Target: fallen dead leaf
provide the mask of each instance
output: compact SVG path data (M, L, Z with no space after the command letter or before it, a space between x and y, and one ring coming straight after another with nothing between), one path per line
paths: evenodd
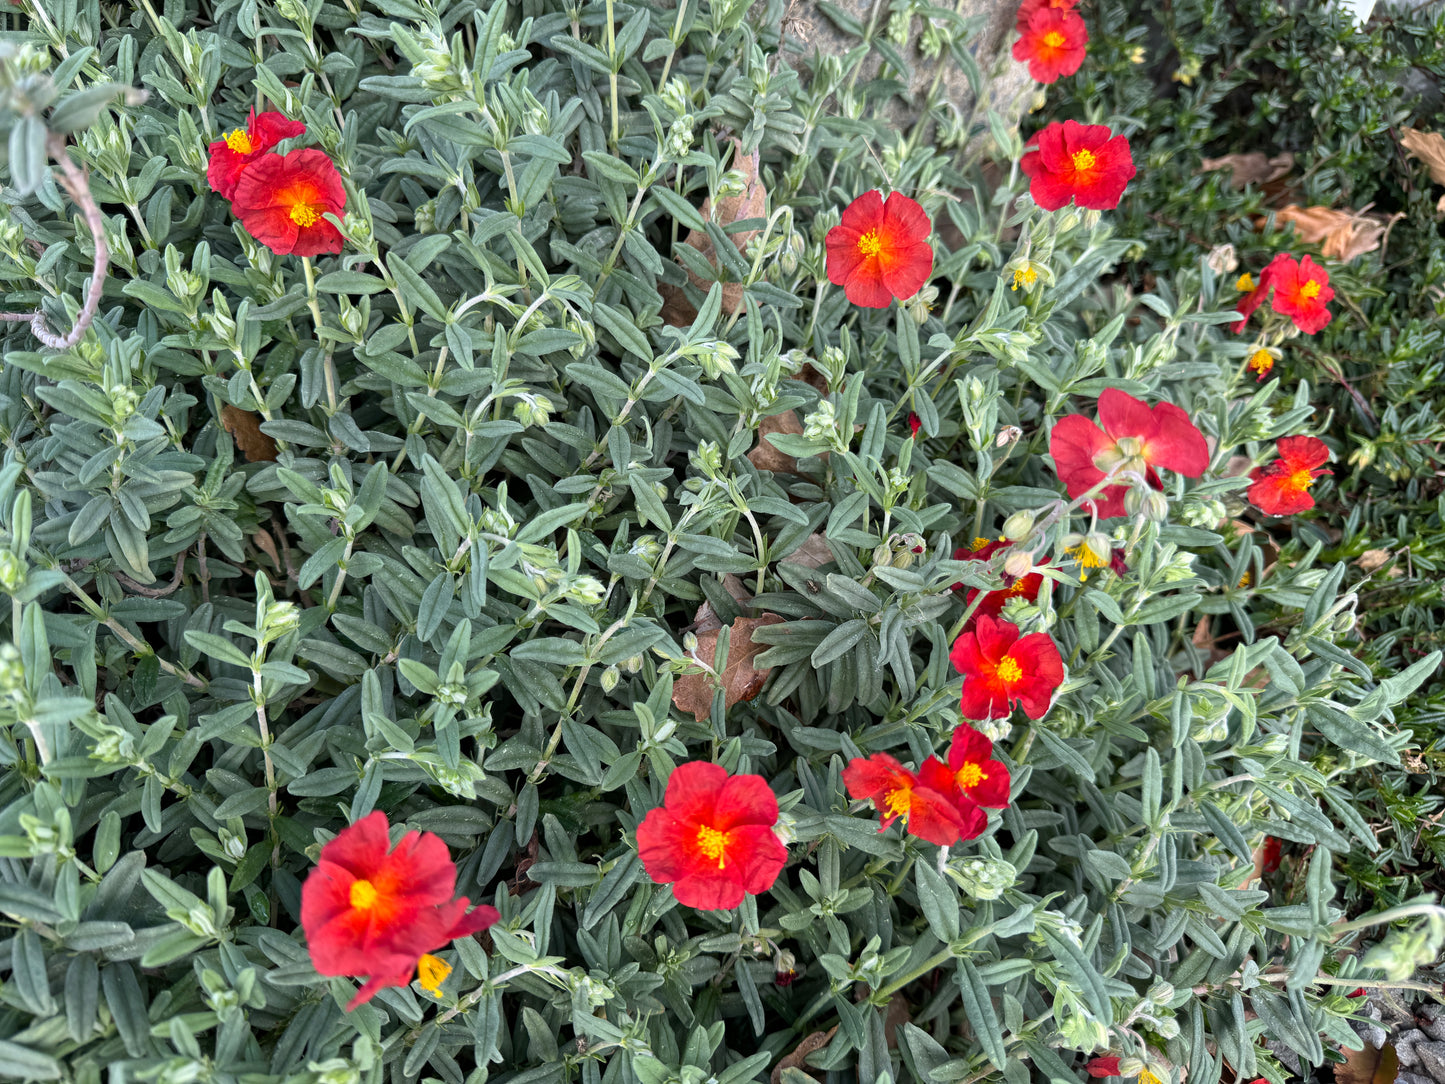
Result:
M836 559L827 544L823 535L815 532L808 537L799 548L782 559L780 563L791 563L813 568L818 568Z
M1334 1066L1335 1084L1394 1084L1399 1074L1399 1064L1394 1045L1387 1043L1378 1050L1365 1041L1362 1050L1339 1049L1346 1059Z
M1445 136L1435 132L1425 132L1405 127L1400 134L1400 142L1410 154L1424 162L1433 181L1445 184Z
M705 201L700 215L725 230L735 222L766 217L767 190L759 177L760 151L755 151L750 155L743 154L741 140L733 139L734 154L731 169L743 174L745 186L741 194L723 198L714 206L710 200ZM665 323L681 327L690 326L697 313L679 288L663 285L659 290L665 300L661 315ZM702 254L715 268L718 264L716 250L709 235L703 231L691 230L682 241ZM722 284L722 310L729 315L736 313L744 304L743 283L727 282ZM759 231L749 230L729 235L731 240L741 253ZM709 290L712 283L688 270L687 274L692 284L703 291Z
M705 601L695 613L691 631L699 634L721 628L722 622L709 602ZM742 603L750 602L752 597L742 579L735 574L729 573L722 576L721 583L726 593L737 602Z
M1334 209L1321 206L1301 207L1290 203L1276 212L1276 224L1293 224L1297 234L1306 242L1321 244L1324 256L1348 262L1379 247L1391 221L1382 215Z
M767 625L782 623L785 619L775 614L765 613L756 618L740 617L730 625L730 640L726 667L720 678L727 707L754 699L761 691L772 668L755 669L752 660L769 646L752 640L754 630ZM672 702L680 710L693 712L698 721L706 721L710 716L714 692L712 676L704 672L681 676L675 681ZM719 629L698 633L696 656L711 665L715 662Z
M1392 555L1388 549L1372 549L1366 551L1356 560L1355 564L1367 573L1372 573L1382 567L1391 559Z
M808 362L805 362L797 374L797 378L813 387L823 395L827 395L830 391L827 379L824 374Z
M897 1031L903 1025L909 1023L912 1019L908 1000L902 993L895 993L889 1001L886 1010L883 1025L886 1049L898 1049L898 1042Z
M1228 169L1231 173L1230 181L1233 187L1242 188L1251 183L1264 184L1280 179L1290 171L1294 164L1294 156L1289 151L1270 158L1262 152L1249 152L1226 155L1218 158L1206 158L1201 160L1199 173Z
M836 1025L825 1032L821 1031L813 1032L802 1039L794 1050L782 1058L771 1072L771 1084L781 1084L785 1070L790 1069L801 1070L807 1057L827 1045L838 1029Z
M248 462L271 462L277 459L278 450L274 440L260 430L261 418L256 414L242 410L230 404L222 407L221 420L223 428L230 434Z
M797 461L795 457L785 454L765 438L770 434L777 433L801 435L803 431L801 420L795 411L789 410L780 414L764 417L759 424L757 444L747 454L747 458L760 470L782 473L796 473Z

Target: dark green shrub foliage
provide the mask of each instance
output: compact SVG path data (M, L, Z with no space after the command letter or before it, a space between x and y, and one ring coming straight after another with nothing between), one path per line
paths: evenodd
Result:
M0 745L0 1074L22 1079L325 1084L761 1080L810 1034L809 1070L865 1080L1079 1080L1087 1056L1111 1051L1168 1083L1285 1077L1261 1034L1319 1063L1350 1031L1345 993L1376 967L1402 981L1445 937L1441 910L1423 902L1346 922L1336 904L1336 858L1379 846L1339 782L1406 748L1391 714L1438 666L1438 652L1382 680L1347 652L1361 598L1303 525L1291 561L1275 563L1230 525L1246 481L1225 467L1313 424L1312 386L1244 383L1227 292L1198 260L1141 297L1103 278L1142 245L1113 235L1110 215L1034 209L1015 168L1021 140L987 116L1000 171L966 148L969 126L940 108L937 141L873 120L895 83L781 46L782 3L432 5L406 0L144 0L139 4L27 2L1 47L9 179L0 200L0 267L12 311L41 307L53 339L81 321L76 343L43 349L30 322L7 322L0 386L0 584L11 599ZM1004 527L1048 578L1037 602L1010 601L1004 617L1057 642L1068 676L1044 719L989 724L1014 778L1013 800L977 841L940 853L849 801L839 776L849 758L885 750L910 763L942 749L961 717L948 650L965 617L959 584L999 589L1003 564L952 560L954 548ZM459 890L502 911L497 926L442 952L454 969L437 1004L413 985L344 1014L355 983L315 975L298 924L300 886L325 840L371 810L443 837L459 862ZM633 830L686 759L764 775L779 797L791 861L773 888L730 913L682 909L639 865ZM1151 512L1093 537L1046 459L1049 426L1111 387L1184 408L1212 441L1212 468L1195 484L1171 475ZM205 182L206 145L243 123L252 105L298 118L346 179L345 251L305 262L258 246ZM822 237L855 195L877 186L914 195L936 223L934 283L911 302L863 311L826 283ZM1267 833L1312 850L1297 898L1257 885L1252 851ZM76 173L85 168L111 261L93 325L81 310L97 247ZM949 9L928 9L940 63L968 63L966 27ZM1361 932L1395 918L1420 921L1362 958L1347 952ZM1089 568L1081 544L1118 553L1125 571ZM740 697L738 656L746 653L767 682ZM1193 635L1202 617L1217 621L1217 652ZM892 40L837 19L891 58Z

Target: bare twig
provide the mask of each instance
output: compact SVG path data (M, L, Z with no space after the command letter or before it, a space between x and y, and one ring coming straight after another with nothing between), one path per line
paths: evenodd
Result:
M150 587L140 584L124 574L117 571L111 573L129 592L151 598L167 597L179 588L183 576L186 552L182 551L177 557L173 578L168 586L161 588Z
M103 217L90 191L87 173L75 164L68 155L64 138L56 133L49 133L47 140L47 150L60 166L60 183L80 208L91 231L95 246L94 266L88 294L81 310L68 334L61 336L49 331L43 309L38 309L33 313L0 313L0 322L29 322L33 334L45 345L53 349L64 350L76 345L84 336L96 316L100 302L103 284L108 271L109 251L104 236Z

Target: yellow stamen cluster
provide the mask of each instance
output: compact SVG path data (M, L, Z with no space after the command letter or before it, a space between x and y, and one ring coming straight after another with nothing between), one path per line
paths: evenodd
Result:
M1301 287L1300 292L1301 297L1312 300L1318 297L1321 291L1321 285L1317 280L1310 279Z
M988 777L977 763L966 763L956 774L957 782L961 789L967 790L976 786Z
M1010 657L1004 657L998 664L996 673L999 679L1006 684L1011 684L1020 680L1022 676L1022 669L1017 661Z
M352 883L349 892L349 901L352 907L359 910L369 910L374 906L379 897L379 893L369 880L359 879Z
M1013 273L1012 290L1017 291L1021 286L1026 289L1033 286L1039 276L1032 267L1025 266L1017 269Z
M244 130L238 128L225 135L224 140L229 149L239 154L251 154L254 148L248 133Z
M321 215L310 205L303 203L297 203L290 209L289 216L291 221L303 228L311 227L321 220Z
M876 229L867 231L860 236L857 242L857 248L860 254L866 258L876 257L883 249L883 240Z
M1090 150L1080 150L1072 153L1072 161L1074 169L1079 172L1084 172L1094 169L1097 163L1097 158Z
M419 984L428 992L437 997L441 996L440 988L452 971L452 967L435 955L425 954L419 959L417 967Z
M1243 292L1251 292L1255 287L1255 282L1250 274L1246 273L1239 277L1235 284L1238 291Z
M726 853L728 841L727 833L703 825L698 831L697 840L698 848L707 859L717 859L717 865L720 870L725 868Z

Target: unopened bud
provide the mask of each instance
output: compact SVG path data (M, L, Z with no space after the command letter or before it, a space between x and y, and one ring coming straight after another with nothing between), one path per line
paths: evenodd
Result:
M1009 576L1019 579L1029 574L1033 567L1033 556L1029 551L1014 549L1008 555L1005 560L1003 570Z
M1035 522L1035 513L1030 510L1020 510L1009 516L1005 521L1002 531L1004 537L1013 542L1019 542L1028 538L1033 531Z
M602 674L600 680L603 691L610 694L616 687L620 679L620 672L616 665L608 667Z

